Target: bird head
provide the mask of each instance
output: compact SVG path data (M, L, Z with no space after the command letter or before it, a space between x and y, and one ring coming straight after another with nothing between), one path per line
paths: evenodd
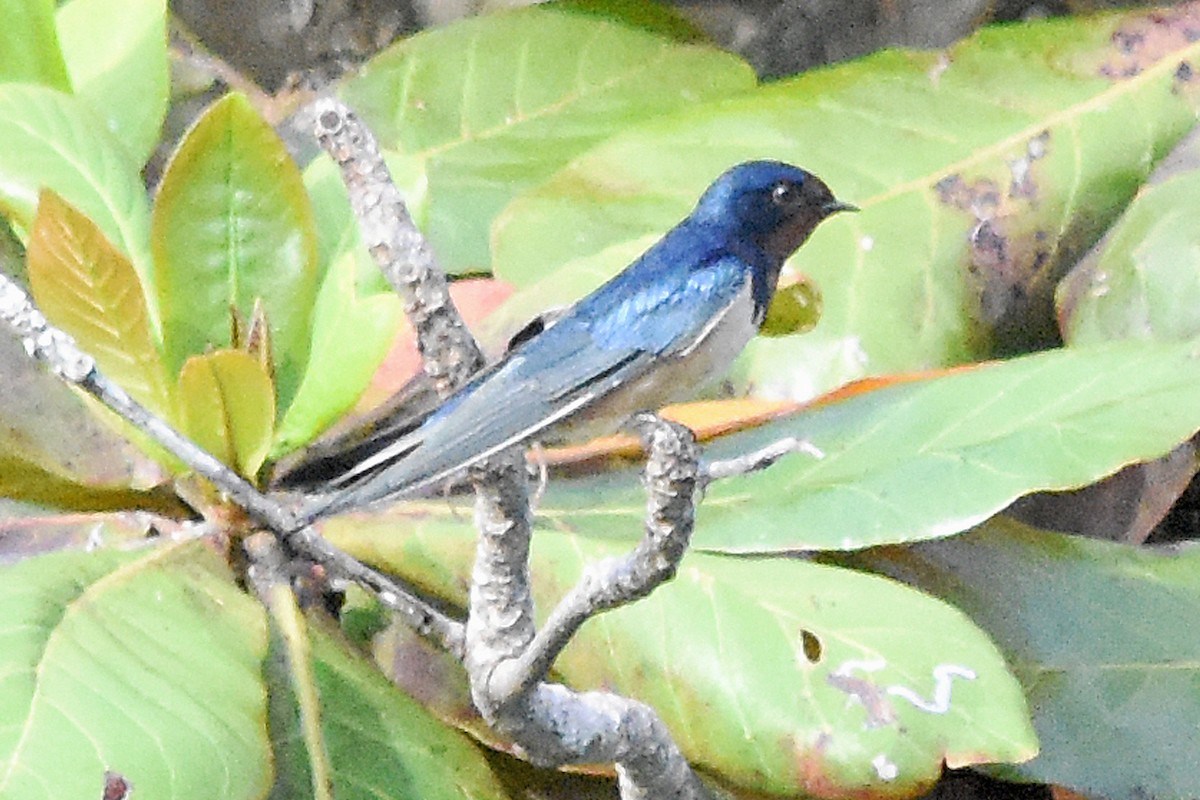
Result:
M779 265L799 248L822 220L840 211L857 210L855 206L837 200L827 186L817 177L799 168L778 161L750 161L730 168L716 180L699 200L693 218L704 223L724 228L734 237L752 242Z

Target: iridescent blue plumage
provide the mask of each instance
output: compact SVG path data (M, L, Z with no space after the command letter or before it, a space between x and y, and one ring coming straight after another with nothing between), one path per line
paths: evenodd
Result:
M528 339L461 389L417 428L375 448L371 454L332 479L315 507L324 515L419 491L506 447L521 441L555 439L610 431L636 411L651 410L688 395L722 373L760 326L783 264L825 217L852 207L837 201L821 180L791 165L759 160L738 165L721 175L700 198L694 211L630 266L569 310L551 326Z

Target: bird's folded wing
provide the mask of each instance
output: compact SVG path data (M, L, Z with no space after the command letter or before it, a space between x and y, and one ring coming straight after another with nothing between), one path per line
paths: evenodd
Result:
M529 374L528 362L518 356L472 391L455 398L417 430L401 438L332 481L329 487L337 491L321 514L367 505L387 497L413 493L449 478L465 468L519 442L533 438L640 373L652 362L652 355L643 351L625 352L601 351L610 358L594 359L598 351L593 348L564 362L564 368Z
M661 358L687 351L733 303L745 287L742 275L733 275L736 266L718 261L684 276L688 286L658 285L653 292L643 292L610 309L599 323L594 317L570 314L507 359L473 380L416 430L390 444L329 483L335 494L318 502L321 515L367 505L380 499L418 492L514 444L531 439L654 368Z

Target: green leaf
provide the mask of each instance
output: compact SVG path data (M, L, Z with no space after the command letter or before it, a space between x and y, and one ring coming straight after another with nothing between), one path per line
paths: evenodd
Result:
M321 737L333 795L342 800L361 798L365 800L457 800L463 797L500 800L509 796L492 772L480 749L465 736L432 717L420 705L388 683L375 666L353 652L345 641L319 619L292 617L291 678L292 691L320 698L318 729L308 733L310 743ZM291 709L290 718L278 719L277 764L286 785L277 784L274 796L281 800L312 796L308 788L312 743L300 751L302 727L296 711ZM300 669L300 657L308 661Z
M0 212L9 217L18 228L27 230L32 224L40 191L49 187L90 218L119 250L129 257L144 283L152 278L149 266L149 208L137 165L130 159L127 149L105 129L106 125L79 100L45 88L11 84L0 86Z
M333 800L332 768L322 730L320 697L314 676L309 631L295 594L286 582L278 582L257 592L268 609L272 634L271 646L272 656L268 662L268 679L272 684L271 732L275 750L277 775L272 795L283 800L312 795L313 800Z
M94 223L48 189L42 194L27 250L29 278L34 299L51 321L73 336L85 350L95 357L101 368L135 398L164 417L171 415L172 407L162 356L151 325L145 292L128 258L114 247Z
M427 232L442 260L453 270L477 270L489 264L488 227L496 213L521 189L532 186L588 147L642 119L665 115L703 100L731 96L755 86L751 68L736 57L705 46L678 42L603 19L553 8L525 10L470 19L407 39L371 60L362 76L345 84L345 100L362 113L386 147L423 162L429 197Z
M256 357L242 350L222 350L191 357L180 372L178 395L181 404L185 430L198 444L246 477L253 479L266 457L272 441L275 406L274 388L269 375Z
M231 94L213 104L189 131L165 171L153 210L153 249L169 368L176 369L190 356L230 344L230 310L234 308L249 319L256 299L261 298L270 326L280 409L288 407L308 360L310 319L318 287L315 228L312 209L299 171L276 134L241 95Z
M1090 344L1119 338L1188 339L1200 334L1200 233L1194 221L1200 213L1200 169L1191 168L1143 190L1112 229L1099 252L1089 255L1058 288L1059 308L1066 338L1074 344ZM1189 136L1193 155L1200 149L1200 137Z
M5 20L0 30L0 82L28 82L69 92L71 86L54 26L55 0L0 0L0 19Z
M221 561L202 543L194 541L131 552L100 551L52 554L0 569L0 710L0 796L32 800L101 796L106 769L124 776L141 796L179 799L213 797L252 800L262 797L270 783L270 756L266 733L266 699L260 673L267 637L260 609L237 588Z
M1029 759L1037 749L1020 689L991 642L955 609L895 583L859 573L793 559L746 560L695 553L685 558L675 579L644 600L587 622L556 663L557 672L576 689L604 688L648 702L657 709L693 764L736 785L778 795L912 794L936 780L944 762L952 765ZM420 518L389 517L328 522L323 529L335 543L459 604L473 555L473 531ZM534 538L531 567L536 604L545 614L579 576L584 562L620 555L626 547L548 531Z
M713 460L748 453L790 437L806 441L824 453L820 459L803 452L788 455L766 470L711 485L698 512L694 547L729 552L847 549L950 535L976 525L1026 493L1081 487L1132 463L1161 457L1200 428L1200 357L1194 345L1125 342L1102 347L1053 351L925 380L907 382L816 407L759 428L716 441L707 448L706 457ZM553 481L538 511L547 525L609 537L615 527L630 537L640 530L645 499L635 478L627 473L576 481Z
M167 55L166 0L68 0L57 12L58 34L76 95L87 102L93 111L105 119L108 128L127 148L137 164L145 164L158 141L167 110L170 78Z
M494 269L501 278L522 286L541 280L562 265L609 249L614 254L603 274L610 275L625 265L619 244L658 235L686 215L708 182L729 165L752 158L775 158L797 163L819 174L839 196L864 210L825 222L784 273L810 276L824 297L823 316L814 332L769 343L755 342L742 379L763 395L810 397L855 377L958 363L984 355L1046 345L1056 340L1051 296L1055 280L1115 217L1155 162L1195 121L1196 85L1176 76L1179 64L1200 57L1200 42L1188 41L1193 11L1183 8L1160 15L1135 14L997 27L942 52L887 51L856 62L813 72L720 102L693 105L686 111L624 131L576 159L546 182L519 195L497 218L493 228Z
M315 307L311 352L307 370L294 399L277 430L272 455L277 457L307 442L353 406L387 353L401 321L401 306L398 296L393 293L362 295L356 285L356 259L354 253L348 253L327 272Z
M1200 549L1153 550L1038 531L1000 518L967 535L911 547L873 550L851 556L853 563L886 572L941 596L961 607L996 639L1027 691L1042 749L1040 757L1012 771L1022 779L1063 785L1094 797L1190 798L1200 794L1200 764L1188 755L1200 751L1200 732L1194 722L1200 712L1200 647L1194 637L1179 634L1181 622L1200 615Z

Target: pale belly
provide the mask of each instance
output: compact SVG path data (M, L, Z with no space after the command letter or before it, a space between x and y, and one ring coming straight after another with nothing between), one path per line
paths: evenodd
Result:
M693 397L703 387L724 375L733 361L757 332L753 317L753 303L748 288L729 308L690 348L663 359L657 368L617 389L539 436L540 441L551 444L564 441L577 442L612 433L637 412L656 411L666 405Z

